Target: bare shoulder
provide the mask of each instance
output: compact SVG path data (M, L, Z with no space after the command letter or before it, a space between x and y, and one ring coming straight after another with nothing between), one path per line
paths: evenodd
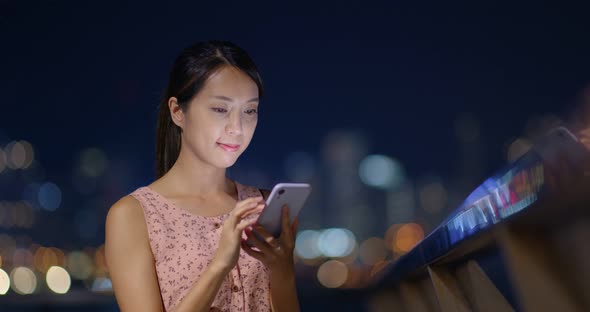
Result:
M140 202L131 195L127 195L119 200L110 207L106 217L105 228L105 243L113 245L114 244L119 245L128 243L129 244L140 241L146 243L148 242L147 227Z
M119 223L132 225L140 225L143 221L143 213L141 205L137 199L130 195L128 195L123 197L111 206L108 212L107 217L107 225L110 223Z

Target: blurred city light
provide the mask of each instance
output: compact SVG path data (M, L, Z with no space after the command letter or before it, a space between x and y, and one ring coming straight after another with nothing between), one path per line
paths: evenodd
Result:
M100 277L95 279L91 287L91 291L96 292L111 292L112 290L112 283L110 279L104 277Z
M16 242L11 236L4 234L0 234L0 255L4 260L5 263L11 259L14 251L16 248Z
M390 157L382 155L369 155L362 160L359 167L359 175L362 181L367 185L383 189L392 189L401 185L405 178L405 173L400 163Z
M71 285L71 281L70 277L68 273L64 268L57 266L51 266L47 272L46 277L46 282L49 289L58 294L63 294L67 293Z
M11 272L10 277L11 283L12 281L11 287L15 292L22 295L26 295L34 293L36 289L37 285L37 278L34 273L29 268L23 267L15 267Z
M42 208L49 211L54 211L60 206L62 198L62 193L59 187L55 184L51 182L46 182L40 186L38 196L38 201Z
M0 267L0 295L5 295L8 291L10 287L10 278L8 274L2 269Z
M81 173L89 177L97 177L102 175L105 171L108 166L108 160L105 153L101 150L97 148L88 148L82 152L80 156L79 163Z
M394 246L395 242L395 238L399 229L404 224L393 224L389 226L389 227L386 231L384 238L384 242L385 246L388 250L395 250Z
M57 255L52 248L40 247L36 249L34 256L34 268L40 272L44 273L47 272L50 267L59 265L59 260Z
M315 174L315 167L316 167L314 159L311 155L305 152L295 152L288 155L285 161L285 171L287 176L290 181L297 182L307 182L311 180Z
M405 253L409 251L420 241L424 238L424 232L421 226L415 223L409 223L401 226L397 232L395 238L394 251L398 252Z
M23 140L24 141L20 141L21 145L24 150L24 160L22 165L21 166L22 169L28 169L31 165L34 160L34 150L32 145L28 142Z
M85 252L77 251L73 251L68 254L67 259L67 267L73 278L81 280L84 280L90 277L94 270L94 266L91 258Z
M29 167L32 162L34 158L34 154L33 149L30 143L26 141L12 141L5 147L6 161L7 166L12 169L25 169Z
M12 265L14 266L31 267L33 266L33 257L32 252L27 249L19 248L14 251L13 256L13 260Z
M330 260L323 263L318 269L317 274L317 278L320 283L325 287L330 288L337 288L343 285L346 281L348 277L348 267L343 263L337 260Z
M324 256L329 257L345 257L353 251L356 240L354 234L350 231L346 229L333 228L331 229L327 229L321 232L318 239L318 248Z
M361 243L360 248L360 258L362 262L368 265L372 265L380 261L384 260L387 255L387 251L385 245L384 239L377 237L371 237Z
M338 260L346 264L351 264L355 262L359 255L359 246L355 238L354 243L352 250L346 255L341 257L335 257L337 261Z
M317 258L321 256L321 252L318 246L318 242L320 234L318 231L310 230L305 230L298 233L297 235L295 247L295 252L297 256L303 259L313 259Z
M64 267L66 267L66 257L64 253L61 249L54 247L50 247L50 248L56 256L57 258L57 266Z
M12 227L21 228L31 228L34 222L34 213L32 207L26 202L20 201L16 202L12 202L2 201L0 204L0 225L8 228Z

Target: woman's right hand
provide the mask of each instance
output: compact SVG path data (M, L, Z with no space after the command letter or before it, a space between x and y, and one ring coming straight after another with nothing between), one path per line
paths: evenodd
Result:
M224 222L222 229L219 245L214 258L213 263L220 265L223 270L228 272L234 267L237 262L241 247L242 233L248 227L256 223L256 218L248 220L246 217L259 212L264 208L263 198L261 196L248 198L242 201L239 201Z

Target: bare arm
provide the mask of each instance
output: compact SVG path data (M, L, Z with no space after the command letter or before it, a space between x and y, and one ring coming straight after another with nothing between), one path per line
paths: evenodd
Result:
M106 231L105 244L106 258L116 298L121 311L134 311L159 312L164 310L162 302L155 269L155 262L150 249L146 226L141 206L137 200L130 196L126 196L112 206L107 215L105 233Z
M112 206L107 216L105 246L108 264L116 297L121 311L164 311L155 270L155 261L151 252L147 230L141 206L134 198L127 196ZM239 203L231 215L231 222L224 223L224 231L222 238L224 248L218 251L210 266L206 268L199 280L195 282L182 301L174 308L174 312L195 311L208 311L225 277L238 260L235 251L239 251L239 240L244 227L251 225L246 222L239 222L243 218L259 210L257 199L250 199Z

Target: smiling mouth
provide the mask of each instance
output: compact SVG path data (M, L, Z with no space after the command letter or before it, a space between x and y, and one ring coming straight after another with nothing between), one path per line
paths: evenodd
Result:
M223 149L227 151L234 152L238 150L240 146L240 145L229 144L225 144L217 142L218 145Z

